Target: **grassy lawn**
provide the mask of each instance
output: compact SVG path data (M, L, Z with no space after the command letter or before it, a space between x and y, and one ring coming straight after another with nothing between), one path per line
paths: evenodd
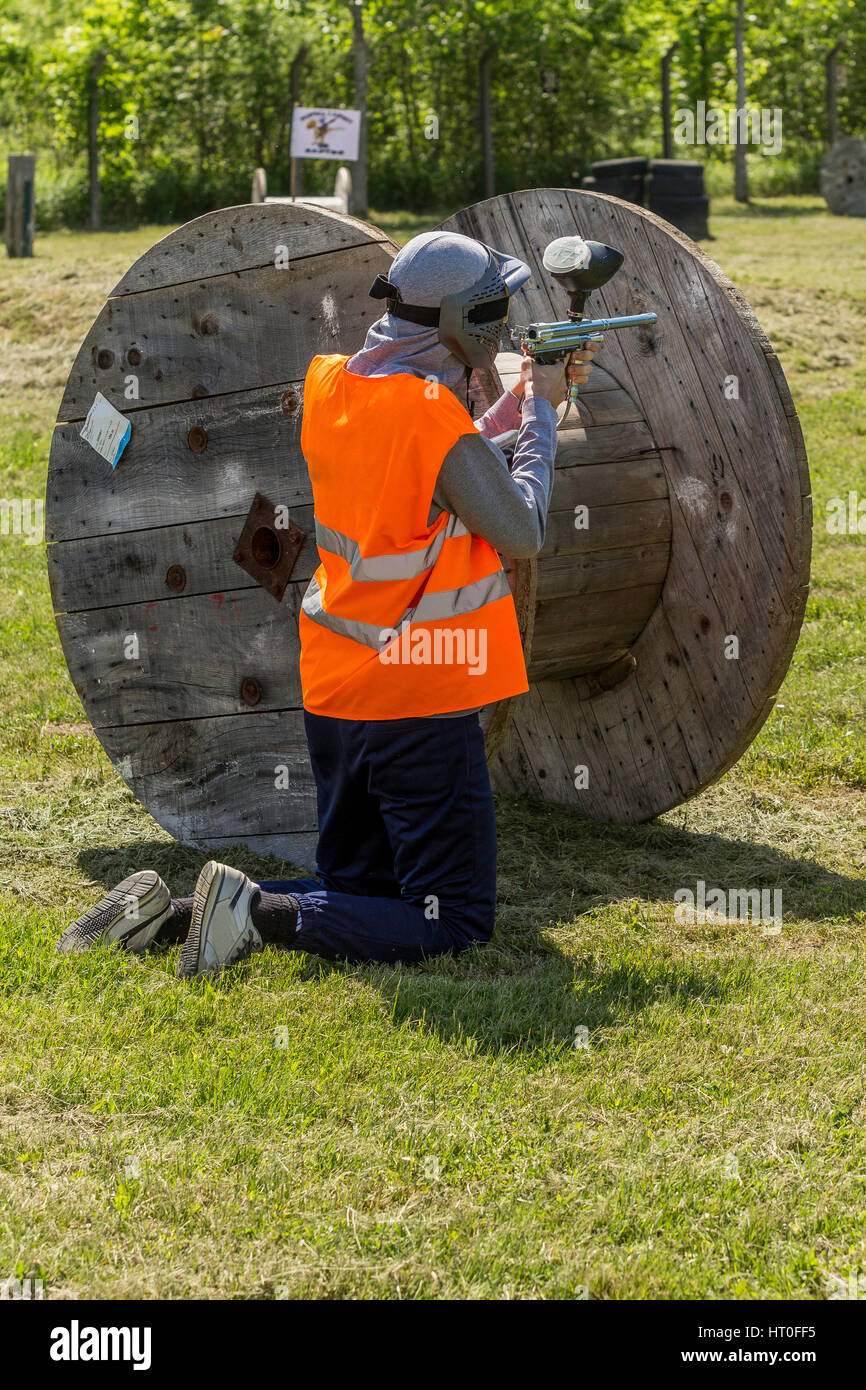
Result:
M812 469L816 526L813 583L803 635L776 709L742 762L715 788L649 826L613 829L531 802L500 800L500 908L497 935L486 951L417 968L341 968L270 950L211 984L175 980L176 947L139 961L103 951L75 960L55 955L57 934L109 885L137 867L156 867L175 893L190 891L205 855L174 844L135 801L96 742L67 674L54 627L41 546L0 536L0 1277L42 1276L47 1297L824 1298L853 1271L866 1275L866 1183L863 935L866 924L866 537L827 534L827 501L866 488L866 224L831 217L816 197L713 204L711 254L746 293L778 349L801 415ZM39 497L44 489L50 426L74 353L114 281L166 228L39 237L33 262L3 262L0 280L0 497ZM677 923L673 893L701 879L714 886L782 888L785 923L777 936L738 922ZM370 216L401 240L437 220L395 213ZM290 869L239 850L232 860L257 877L287 876Z

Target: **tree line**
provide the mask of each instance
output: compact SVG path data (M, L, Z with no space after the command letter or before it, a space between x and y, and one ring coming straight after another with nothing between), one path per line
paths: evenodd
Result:
M0 153L34 152L38 155L37 210L40 225L182 220L219 206L248 201L253 168L266 168L270 193L289 191L292 105L365 106L366 166L355 170L356 207L423 209L464 205L486 194L527 186L576 184L594 159L631 154L663 154L661 67L666 66L671 108L735 108L743 91L750 106L781 109L784 135L781 155L751 151L752 184L759 191L795 192L816 189L818 164L832 134L862 134L866 99L866 7L858 0L762 0L751 7L733 0L308 0L7 0L0 24ZM713 190L730 182L734 151L723 144L675 150L707 161ZM307 192L330 192L334 165L309 160L302 170ZM745 61L738 85L736 51L739 8Z

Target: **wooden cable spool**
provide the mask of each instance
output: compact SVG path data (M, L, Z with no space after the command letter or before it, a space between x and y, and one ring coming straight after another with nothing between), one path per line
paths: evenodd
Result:
M355 351L380 309L366 292L398 250L383 232L347 216L299 205L261 204L222 210L197 219L152 247L117 284L76 356L54 429L46 501L48 564L57 624L70 673L98 737L125 780L156 820L180 840L220 849L233 842L307 866L314 862L316 803L303 729L296 616L318 558L313 539L312 493L299 445L304 373L315 353ZM626 251L626 267L591 303L611 314L655 308L660 322L647 333L609 334L576 422L561 437L547 541L537 561L505 562L513 583L532 691L486 712L488 756L497 789L558 801L603 819L638 822L678 803L730 767L762 724L790 659L805 605L809 550L809 481L798 425L779 365L744 303L697 247L651 214L598 194L540 190L488 200L444 224L530 260L536 275L515 299L513 321L564 317L561 293L541 271L540 254L549 239L577 231ZM97 390L128 417L133 435L115 470L79 436ZM494 371L474 376L474 394L489 401L501 388ZM740 660L724 658L724 636L740 634ZM725 400L721 381L738 373L740 399ZM589 526L575 528L575 507L588 507Z
M300 601L319 560L313 537L312 491L300 448L303 378L314 354L355 351L382 310L367 294L377 273L386 273L397 248L383 232L351 217L298 204L257 204L211 212L164 238L136 262L111 293L78 353L66 386L52 443L46 499L48 567L60 638L73 681L102 745L134 792L158 822L182 841L220 846L236 841L303 865L315 862L316 800L303 729L297 624ZM257 493L285 508L305 539L280 602L234 558ZM83 419L99 390L132 422L132 437L115 470L79 436ZM253 529L245 562L268 572L267 534L254 547L255 533ZM279 545L289 540L289 531L269 538ZM139 397L126 397L132 378Z
M528 616L526 652L531 691L497 710L487 741L492 777L497 790L564 803L599 819L637 823L672 808L719 777L740 757L764 722L790 661L806 607L811 541L810 480L799 422L780 365L748 305L715 264L690 239L653 214L619 199L590 192L548 189L503 195L460 212L441 225L519 255L533 267L533 277L515 297L510 322L564 319L566 297L541 267L543 248L554 238L577 234L625 252L624 268L589 300L593 317L657 311L656 326L607 334L588 387L581 392L581 426L561 434L546 542L538 558L516 564L515 589ZM496 372L478 381L483 404L500 393ZM574 507L588 506L589 526L576 530Z
M833 144L822 160L820 175L820 190L831 212L838 215L866 217L866 140L849 136Z

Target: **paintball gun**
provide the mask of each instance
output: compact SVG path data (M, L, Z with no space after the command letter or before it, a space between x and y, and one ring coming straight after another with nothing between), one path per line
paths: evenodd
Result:
M643 313L611 318L588 319L584 317L586 302L591 292L607 283L623 264L624 255L612 247L576 236L568 236L552 241L544 251L542 265L566 290L570 303L568 319L554 322L536 322L516 329L514 338L521 351L543 364L567 360L571 353L582 348L591 340L602 340L604 332L658 322L656 313ZM568 405L561 425L578 399L578 386L572 385L569 390Z

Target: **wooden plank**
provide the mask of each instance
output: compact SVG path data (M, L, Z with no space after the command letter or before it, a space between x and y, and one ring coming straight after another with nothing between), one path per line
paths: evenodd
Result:
M626 657L630 651L628 646L616 647L609 641L595 650L582 649L579 661L570 645L564 655L548 657L533 661L528 668L529 679L533 684L553 680L565 680L574 684L578 679L588 677L607 668L614 662Z
M668 752L668 761L685 769L681 780L688 781L687 773L691 771L690 787L694 789L705 785L713 778L720 758L725 756L727 730L708 724L695 684L692 668L681 658L679 644L671 628L663 606L659 605L651 616L633 651L637 661L635 675L658 738Z
M533 778L543 799L572 805L576 805L577 795L574 785L574 774L565 759L556 728L551 721L545 708L538 687L534 685L522 698L512 715L513 732L525 761L532 769Z
M329 255L310 257L281 269L268 266L119 297L107 301L79 352L67 383L57 420L82 420L98 390L135 423L135 413L145 407L258 388L264 384L302 379L314 353L354 352L362 344L368 327L381 314L381 305L367 296L376 273L387 273L391 258L382 243L371 242ZM125 394L131 373L137 381L138 398L131 402Z
M315 834L317 823L315 788L308 756L301 711L289 710L174 722L149 723L131 727L115 726L98 729L99 740L131 789L163 827L180 840L243 839L248 836L294 833Z
M609 463L579 463L575 466L557 466L551 500L551 511L571 509L578 505L597 506L648 500L668 497L667 479L659 454L651 454L643 457L619 460Z
M294 708L301 706L297 620L305 584L291 584L280 604L260 587L59 615L56 621L72 679L95 728L245 713L250 709L241 696L241 683L249 677L258 681L262 692L259 710Z
M620 549L640 541L650 545L666 542L671 534L671 513L667 498L590 508L587 528L576 529L574 511L553 512L548 515L545 543L541 553L540 564L548 556L567 554L579 555L615 548Z
M537 579L537 596L539 600L550 600L562 595L587 594L619 590L654 583L662 586L668 567L670 547L665 541L652 544L639 545L575 554L542 555L538 562Z
M47 562L55 612L66 612L164 600L182 600L200 594L259 587L257 582L235 563L233 556L247 513L210 520L62 542L47 546ZM289 517L307 536L292 573L293 583L308 582L318 565L312 506L290 508ZM181 565L187 582L179 595L169 590L166 577L170 566Z
M572 773L572 803L584 814L604 820L624 820L629 812L629 790L614 773L609 754L590 701L578 700L574 682L566 679L541 679L537 688L551 725L556 729L563 758ZM578 767L587 768L587 785L578 788L573 785Z
M258 882L272 878L291 880L295 877L309 877L315 875L316 853L318 837L316 833L301 831L297 832L280 832L263 835L250 835L221 837L211 836L195 842L201 848L210 851L212 856L222 862L232 862L232 847L240 844L261 857L282 861L286 867L284 872L274 871L262 872L255 876Z
M301 382L284 381L267 388L137 411L132 436L115 470L80 437L78 424L56 425L52 440L46 498L46 540L55 541L133 531L182 521L188 523L246 514L257 491L291 507L312 504L312 491L300 444L303 391ZM194 454L189 443L190 430L203 427L208 438L204 451Z
M717 730L722 740L733 740L752 720L756 703L751 693L752 687L745 677L741 660L725 660L724 651L728 629L712 589L699 567L689 560L686 544L672 544L671 559L662 598L664 613L676 642L676 652L671 657L687 668L702 707L707 725Z
M627 817L628 823L638 823L680 802L684 793L668 763L664 748L658 742L639 687L633 678L610 691L592 700L592 707L613 765L622 774L626 769L629 791Z
M542 660L547 652L574 642L576 652L591 637L609 635L612 642L619 646L618 637L627 633L633 637L643 627L659 598L658 585L645 585L640 587L594 594L562 597L537 603L532 654Z
M559 433L556 458L557 468L568 468L582 464L595 465L610 461L619 461L645 457L658 458L652 435L643 420L611 425L596 425L565 430Z
M613 389L593 391L589 389L595 376L601 369L595 366L588 385L581 387L578 408L579 414L583 423L589 426L601 426L639 421L643 419L642 409L623 388L617 386Z
M292 261L377 241L396 255L397 246L379 229L355 218L301 205L279 206L250 204L218 210L195 219L158 241L127 271L112 291L113 296L133 294L223 274L254 269L274 264L279 247L284 246Z
M525 694L516 698L512 703L511 718L504 735L488 762L492 788L496 793L523 797L528 796L543 800L543 791L524 749L518 733L521 703L527 698Z

